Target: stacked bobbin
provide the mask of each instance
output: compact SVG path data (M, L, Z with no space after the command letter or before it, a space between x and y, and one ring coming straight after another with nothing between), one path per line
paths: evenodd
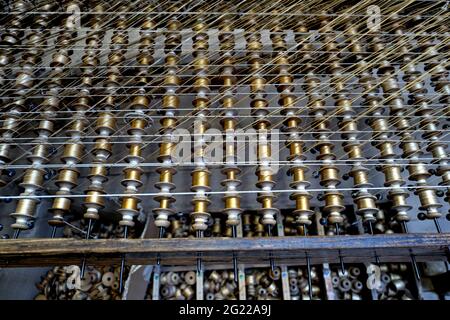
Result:
M26 19L26 12L29 10L34 10L33 5L30 1L24 0L16 0L11 3L11 9L14 13L7 17L7 20L4 24L5 30L2 34L0 40L1 49L0 50L0 85L4 86L9 78L6 70L6 67L14 62L17 49L22 43L24 35L23 29L24 30Z
M287 52L286 36L280 20L276 19L273 24L271 37L273 50L275 51L273 59L278 69L278 76L275 83L279 94L278 102L281 107L281 113L284 118L283 125L283 129L286 133L286 137L285 145L289 152L288 160L290 165L287 173L292 177L292 181L289 185L294 191L289 198L295 201L295 209L293 213L296 218L295 223L304 227L311 224L311 217L313 213L310 206L310 200L312 196L306 189L310 184L306 175L308 168L303 162L306 158L303 152L304 146L302 139L300 126L302 121L299 112L297 97L294 92L294 78L289 71L292 69L292 60L288 58L293 56L293 52ZM300 20L297 26L300 30L303 26L303 21Z
M139 165L144 160L142 151L144 146L142 135L144 134L147 127L152 124L152 119L146 114L149 108L150 102L146 88L149 78L148 68L153 62L154 30L155 24L151 17L146 17L141 24L140 32L139 51L137 58L137 76L135 82L136 90L129 111L124 116L128 126L127 131L129 141L127 142L128 154L124 160L127 164L123 171L123 179L121 182L125 188L124 195L121 199L121 207L118 212L123 216L119 224L125 227L133 227L134 223L133 219L139 212L139 202L142 200L136 194L142 185L142 178L143 170ZM153 7L149 6L141 9L144 11L153 12Z
M333 83L336 112L338 119L342 137L345 141L342 144L343 148L347 155L351 168L348 175L353 178L353 187L357 190L352 193L353 198L356 205L356 213L362 217L364 222L368 222L370 226L375 220L375 215L378 211L375 203L376 197L370 193L368 188L374 187L369 181L369 169L364 166L365 157L362 150L362 144L358 139L359 134L358 119L355 115L355 111L352 105L353 101L349 95L349 76L345 74L345 70L339 62L343 60L342 58L333 62L330 66L331 77L330 81ZM357 67L361 56L362 48L358 36L357 23L348 21L344 26L345 30L348 34L348 38L351 54L349 58L356 62ZM360 70L356 67L353 73L361 79Z
M275 196L272 190L276 183L273 179L273 169L270 165L271 153L271 147L268 140L271 122L267 116L269 114L267 97L266 96L266 80L264 76L266 69L264 65L265 61L263 54L263 46L258 28L259 19L254 10L250 9L245 26L246 32L245 36L246 40L246 55L247 63L250 69L248 79L250 88L251 108L251 113L254 118L253 127L256 131L256 159L257 163L255 173L258 179L256 185L259 190L257 200L261 205L257 212L261 215L261 222L266 228L269 235L276 222L275 217L279 210L274 207Z
M99 213L105 206L105 194L104 185L108 180L108 169L105 164L112 154L112 150L111 135L115 133L117 129L115 113L113 113L117 107L117 100L116 96L122 85L122 80L121 76L128 42L128 36L126 31L127 25L127 19L125 14L120 14L114 24L114 29L111 39L110 50L108 57L106 72L106 78L103 84L102 100L98 102L96 108L100 111L96 114L95 129L96 135L92 152L92 166L89 173L90 184L86 191L86 197L84 202L85 210L83 217L89 221L87 233L88 239L92 221L97 221L100 217ZM128 6L120 6L120 12L125 12L129 9Z
M7 82L13 81L12 74L8 74L6 67L14 62L16 51L22 51L15 48L26 42L24 38L24 32L22 31L26 18L25 14L27 10L33 9L32 5L29 1L15 0L11 5L11 9L16 13L9 18L5 25L5 31L1 36L0 44L2 47L0 51L0 84L2 87L10 83ZM9 109L2 118L4 122L0 130L2 135L0 139L0 164L4 164L10 162L9 150L11 147L12 138L16 132L20 112L24 111L25 107L19 98ZM12 175L11 171L1 169L1 174ZM0 181L0 188L8 183L1 178ZM15 89L19 89L20 81L16 83ZM24 62L26 62L24 54L23 56ZM25 93L19 93L20 96ZM19 77L20 73L16 75Z
M175 13L178 9L175 5L168 8L172 13L169 17L167 23L167 29L165 36L164 48L165 52L164 76L163 85L165 91L162 97L162 107L160 123L161 127L160 133L163 141L159 144L159 152L158 161L162 164L156 170L159 175L159 181L155 183L155 187L159 190L158 195L153 199L159 203L159 207L153 209L155 217L155 224L160 230L160 236L162 237L163 231L170 226L169 217L175 213L172 204L175 200L171 193L176 186L173 182L173 177L177 172L176 166L173 162L173 156L176 146L176 138L173 133L178 123L177 117L180 101L177 92L181 80L178 74L179 65L180 61L181 45L180 23Z
M403 170L402 166L395 161L396 155L393 142L391 138L392 133L389 129L388 120L383 116L384 110L382 103L382 98L379 91L378 79L373 76L373 67L370 60L359 60L359 67L363 70L359 82L362 86L364 100L363 105L368 107L368 113L370 117L367 122L372 127L372 143L379 151L379 156L381 163L379 169L384 173L384 186L388 188L388 198L392 203L392 207L395 212L395 219L400 222L411 220L407 213L411 208L406 199L409 195L404 186L405 182L401 174ZM368 50L375 51L381 50L385 47L377 33L370 36L369 45L367 46Z
M94 92L92 88L97 81L95 79L98 73L97 68L99 64L100 49L105 32L103 30L103 19L102 14L105 10L105 5L101 4L94 4L92 9L96 14L89 20L88 24L92 30L87 36L86 41L86 49L82 58L81 71L81 81L78 95L72 105L73 119L66 132L69 138L64 146L64 150L61 159L65 165L60 170L57 180L55 182L59 189L56 193L58 197L54 199L53 204L50 210L53 216L49 221L50 226L58 227L64 225L64 215L70 211L73 198L67 197L71 195L73 189L78 183L80 172L76 165L82 161L85 150L83 140L83 136L89 123L86 119L87 114L94 105L92 96Z
M67 69L65 67L70 64L70 55L73 53L70 47L72 40L76 35L75 27L66 16L61 22L61 29L56 41L56 51L50 64L51 70L48 76L46 96L39 107L41 113L39 122L35 128L37 135L32 153L27 158L31 163L31 168L26 171L20 186L24 188L22 195L26 197L19 199L15 212L11 213L11 217L15 218L15 223L11 226L16 229L15 238L21 230L31 229L37 205L40 201L36 196L37 192L43 189L44 179L46 171L41 167L47 162L52 153L49 142L49 137L55 130L55 113L60 109L60 96ZM25 56L24 67L23 72L17 76L17 82L21 82L25 80L24 90L33 88L33 69L36 64L40 62L42 51L40 47L46 35L41 29L36 29L35 33L30 34L36 47L31 47ZM44 13L38 17L35 22L44 29L49 19L46 13L52 10L53 4L47 3L38 8ZM79 2L74 1L65 1L63 9ZM23 102L22 98L17 102Z
M240 214L243 211L240 206L240 196L237 189L241 184L238 175L242 172L237 163L238 159L237 140L236 132L238 119L238 111L234 108L236 101L236 89L235 85L237 80L235 74L235 63L234 50L235 46L234 23L235 18L230 15L224 15L220 21L219 26L219 36L221 55L219 62L222 67L220 77L223 83L220 89L220 102L223 109L221 121L224 137L225 144L224 149L224 165L221 171L226 177L221 183L226 189L227 193L222 197L225 204L224 213L227 217L226 224L234 229L240 222ZM223 10L231 11L229 6Z
M416 182L417 187L415 191L419 198L421 205L421 209L425 210L428 218L432 219L439 218L441 214L438 209L443 206L438 203L434 189L427 186L427 178L431 175L427 169L425 163L419 158L423 153L419 145L415 140L411 131L411 125L408 118L404 116L410 115L404 104L404 100L400 93L400 88L396 76L395 69L388 60L389 56L386 55L387 59L380 62L378 70L382 79L381 85L383 90L385 101L389 105L390 115L397 134L400 139L400 147L402 150L402 157L408 160L408 164L407 168L409 175L409 179ZM406 65L402 65L402 67L411 66L408 60ZM401 25L398 27L401 29Z
M445 55L446 47L444 41L434 41L428 37L418 37L419 44L415 51L416 53L420 52L419 61L424 62L424 68L430 77L430 84L437 96L430 97L429 92L425 87L425 79L420 78L420 84L421 91L413 94L411 98L422 106L417 110L416 115L422 117L420 124L420 128L424 130L422 137L430 140L426 150L431 153L437 166L432 172L442 178L440 185L446 186L450 186L450 165L448 161L449 155L447 150L448 143L442 141L443 135L442 129L448 128L447 124L440 126L441 120L449 117L450 91L450 85L448 79L448 71L445 66ZM436 103L442 104L442 112L437 112L431 108L431 105ZM446 200L450 204L450 187L447 187ZM409 75L409 78L412 82L421 72ZM442 32L449 31L443 26Z
M317 141L313 148L319 153L316 159L319 160L321 165L318 173L320 176L320 185L325 187L326 190L323 196L325 203L323 210L328 216L328 223L335 226L338 232L339 226L343 221L341 213L345 208L343 204L343 194L336 188L341 182L341 178L339 174L339 168L334 163L337 156L333 153L334 145L329 139L331 133L329 119L325 102L325 98L321 92L321 86L320 79L316 74L317 70L314 64L307 64L305 68L306 77L305 75L306 91L309 99L308 106L310 110L310 114L314 117L312 127L313 135ZM331 65L339 59L337 56L337 45L332 34L333 31L326 11L321 17L321 48L324 54L325 65Z
M192 199L193 209L191 213L192 227L200 238L207 228L207 224L210 217L208 210L210 202L206 193L211 190L210 185L210 172L207 166L208 159L205 150L207 146L205 133L208 128L208 122L206 117L208 114L207 110L210 103L209 92L210 94L210 80L208 76L209 63L208 54L208 41L207 26L206 22L202 17L198 17L193 26L193 59L192 63L194 72L194 81L193 88L196 93L193 101L194 109L194 125L194 136L193 159L196 168L191 172L192 180L191 190L196 193Z

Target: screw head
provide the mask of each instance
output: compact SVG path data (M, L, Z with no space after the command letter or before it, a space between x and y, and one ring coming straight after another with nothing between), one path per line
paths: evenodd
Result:
M54 146L51 146L49 150L49 155L51 156L55 154L57 150Z
M417 218L421 221L427 220L425 219L427 218L425 213L421 212L419 214L418 212Z
M13 200L12 199L8 197L9 198L5 198L4 201L5 203L9 203Z
M46 174L44 175L44 179L47 180L51 179L56 173L56 171L52 169L46 169Z
M449 222L450 220L450 214L449 212L446 216L446 218Z
M444 196L444 192L442 190L438 190L437 189L436 194L438 197L443 197Z
M45 172L44 177L45 180L49 180L51 176L51 171L49 169L45 169L46 174Z
M342 177L343 180L347 181L349 179L349 175L348 174L344 174Z
M319 223L323 226L327 225L327 219L323 217L321 219L320 217Z
M8 177L13 177L16 173L17 172L13 169L8 169L6 172L6 173Z

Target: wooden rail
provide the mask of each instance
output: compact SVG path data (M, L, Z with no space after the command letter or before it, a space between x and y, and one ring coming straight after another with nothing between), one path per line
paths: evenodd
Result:
M396 262L409 261L411 253L415 255L418 261L437 260L446 259L446 254L450 245L450 233L444 234L402 234L380 235L329 236L251 238L213 238L191 239L112 239L90 240L58 239L34 239L0 240L0 267L37 266L44 266L78 264L85 255L89 264L98 265L119 263L121 254L126 254L127 264L155 264L157 253L161 253L162 265L195 265L197 252L202 252L204 263L225 263L229 260L231 266L232 251L236 252L240 263L268 263L269 251L273 253L276 263L290 265L305 265L305 252L310 256L313 264L338 262L338 249L347 263L374 261L375 251L382 262Z

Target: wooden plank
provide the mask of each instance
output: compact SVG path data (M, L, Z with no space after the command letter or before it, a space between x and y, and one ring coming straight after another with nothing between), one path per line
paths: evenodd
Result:
M79 264L80 259L79 255L64 256L31 258L19 257L9 257L5 259L0 259L0 267L24 267L53 266L57 265L61 266L68 265ZM87 258L87 264L100 266L109 265L120 265L120 258L115 255L89 255ZM189 266L190 269L195 268L195 257L188 255L184 257L169 256L164 258L164 262L166 266ZM288 266L305 266L305 261L304 256L300 257L294 255L290 257L285 257L275 256L278 264L282 264ZM133 264L145 265L148 264L154 265L155 259L146 254L145 256L135 255L127 255L127 261ZM263 255L247 257L240 257L241 264L250 265L254 265L259 262L266 267L269 263L269 259ZM327 263L335 264L339 263L339 258L337 256L319 256L311 258L311 265ZM380 260L382 263L395 262L399 263L402 262L406 263L410 262L410 257L403 255L397 255L387 256ZM358 256L345 256L345 263L361 263L371 259L371 255L360 255ZM444 255L422 255L416 257L418 262L435 261L445 261ZM215 265L223 262L224 256L203 256L203 263Z
M339 261L338 254L339 249L346 262L361 262L373 260L373 250L376 249L382 262L394 261L399 262L408 260L412 251L418 261L424 261L428 259L445 260L445 250L450 244L450 234L431 234L408 234L333 236L239 238L163 239L109 239L87 240L65 239L12 239L0 241L0 267L31 266L42 266L78 263L85 254L90 264L100 264L118 263L122 254L126 253L128 264L155 264L157 253L160 252L164 265L195 265L197 252L202 252L204 263L225 263L229 260L231 266L232 251L236 252L240 263L248 264L268 261L268 254L271 250L278 264L289 264L294 262L304 266L305 251L310 255L312 264L328 262L335 263Z

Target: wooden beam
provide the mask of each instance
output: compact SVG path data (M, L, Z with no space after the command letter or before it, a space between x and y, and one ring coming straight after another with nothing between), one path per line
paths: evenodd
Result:
M277 263L294 264L303 265L306 251L314 264L327 262L332 263L338 262L338 249L346 262L362 262L374 260L374 249L382 262L395 261L408 261L411 253L415 255L419 261L445 259L445 253L450 244L450 233L445 234L410 234L331 236L242 238L160 239L110 239L88 240L62 239L13 239L0 241L0 267L35 266L43 266L77 264L83 256L87 257L89 264L117 264L120 260L121 254L126 254L127 264L155 264L157 252L161 254L162 264L167 265L195 265L197 252L203 252L203 263L223 263L229 260L231 265L232 251L236 252L240 263L259 263L268 261L268 254L271 250Z

